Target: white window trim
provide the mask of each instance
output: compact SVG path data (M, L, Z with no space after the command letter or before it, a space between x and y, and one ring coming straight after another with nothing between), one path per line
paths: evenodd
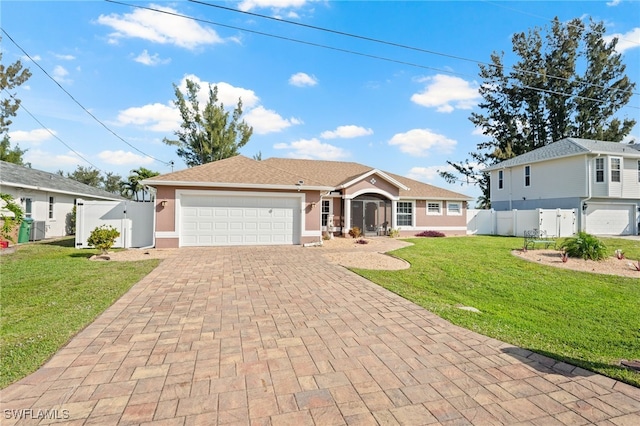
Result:
M329 223L328 220L330 216L333 216L333 198L329 199L322 199L321 202L321 229L324 231L328 230L326 225L322 225L322 216L324 213L322 209L323 208L322 204L327 201L329 205L329 210L327 214L328 215L327 220L327 224ZM336 228L334 225L334 229Z
M496 186L498 190L503 190L504 188L504 171L502 170L498 170L497 177L497 181ZM501 184L502 182L502 186Z
M429 216L442 216L443 214L443 207L442 202L438 201L427 201L425 205L426 214ZM438 213L434 212L430 212L429 209L429 204L437 204L439 209Z
M610 183L614 183L617 184L622 182L623 158L619 157L610 157L609 160L609 173ZM613 171L614 173L613 162L614 160L618 160L618 163L619 167L617 170L619 174L619 179L616 181L613 180Z
M640 183L640 160L637 161L637 165L638 171L637 169L638 177L638 183Z
M416 204L415 200L400 200L402 201L397 201L396 208L394 213L396 217L395 220L396 223L398 228L402 228L406 229L408 227L412 228L415 227L416 219ZM398 219L400 216L398 213L398 208L400 204L401 203L407 203L411 204L411 225L402 225L398 223Z
M447 215L450 216L461 216L463 207L461 202L447 202ZM450 205L457 205L459 209L457 212L453 211L450 210Z
M599 157L594 159L594 182L597 184L602 184L606 183L607 179L606 164L603 157ZM598 164L598 160L601 160L602 166L602 171L603 179L602 181L598 181L597 175L598 171L597 164Z
M523 169L524 187L531 187L532 174L531 172L532 170L531 165L525 165ZM527 184L527 177L529 178L529 182ZM527 175L527 168L529 172L528 177Z

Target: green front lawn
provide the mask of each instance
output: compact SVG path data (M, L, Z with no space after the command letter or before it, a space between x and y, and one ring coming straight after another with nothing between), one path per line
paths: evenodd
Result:
M418 304L453 323L480 333L608 376L640 387L640 374L618 366L621 359L640 359L640 271L637 279L577 272L536 264L513 256L510 250L522 248L522 238L478 236L465 238L423 238L409 240L416 245L395 251L392 254L411 263L411 269L396 271L355 270L358 274ZM612 256L615 249L623 249L628 259L640 259L640 242L620 239L603 239ZM459 309L459 305L480 309L480 314Z
M159 260L147 260L139 262L94 262L87 259L98 250L78 250L73 247L74 239L66 239L55 242L23 245L14 253L0 256L1 311L0 318L0 389L36 370L73 336L89 324L99 315L158 265Z

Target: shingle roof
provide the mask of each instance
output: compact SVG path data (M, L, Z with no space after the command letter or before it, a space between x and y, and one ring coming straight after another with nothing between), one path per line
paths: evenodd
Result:
M482 171L487 172L503 168L538 162L553 159L578 155L590 154L627 155L636 156L640 157L640 145L636 144L633 145L620 143L576 138L566 138L518 156L488 167Z
M144 183L151 185L183 185L214 186L219 185L245 187L257 186L268 187L282 187L287 186L292 188L300 181L304 182L303 187L322 188L327 190L334 189L376 169L362 164L351 162L325 161L297 159L273 158L258 161L239 155L224 160L218 161L145 180ZM400 189L400 197L408 197L459 200L470 200L471 197L383 171L382 172L410 189Z
M71 194L80 197L114 200L123 200L123 197L108 192L59 175L18 165L11 163L0 161L0 185L5 186L29 188L52 192Z

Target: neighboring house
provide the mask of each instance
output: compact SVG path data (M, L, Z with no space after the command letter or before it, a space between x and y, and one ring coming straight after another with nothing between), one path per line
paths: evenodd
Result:
M484 169L485 173L490 173L490 185L491 205L494 210L562 209L576 209L579 213L579 230L598 235L634 235L639 233L640 221L640 145L636 145L572 138L566 138Z
M157 189L155 246L159 248L191 246L292 244L319 243L324 232L347 234L352 227L359 227L367 236L384 234L392 229L399 229L402 235L412 235L423 230L436 230L449 234L466 235L466 203L470 197L356 163L273 158L258 162L241 155L176 172L147 179L141 182Z
M122 197L59 175L21 166L11 163L0 161L0 192L10 194L23 209L25 218L30 218L34 221L32 225L31 239L38 239L61 237L69 234L68 218L75 204L75 200L80 198L86 200L124 200Z

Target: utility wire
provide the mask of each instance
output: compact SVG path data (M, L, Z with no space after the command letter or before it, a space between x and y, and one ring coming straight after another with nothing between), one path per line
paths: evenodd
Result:
M2 31L23 54L28 58L50 79L63 91L82 109L105 129L110 133L130 147L144 156L152 159L166 165L171 164L156 158L142 151L117 134L87 109L69 92L56 80L37 62L7 33L4 28L0 28Z
M223 24L209 20L189 16L174 12L159 9L111 0L104 0L112 3L130 7L152 11L199 22L250 33L301 44L337 51L344 53L410 66L419 68L432 70L447 74L473 78L477 77L463 73L459 73L418 64L406 61L397 60L376 55L373 55L346 49L301 40L248 29L240 27ZM603 104L607 102L601 99L586 97L581 95L553 92L554 93L569 98L573 98L585 100ZM551 92L545 89L529 87L532 89L543 92ZM640 109L640 107L624 105L623 108ZM621 89L611 89L615 91Z
M96 166L65 142L52 131L47 127L26 108L23 101L20 101L19 106L20 109L25 111L29 115L45 130L60 142L72 152L81 159L102 173L106 173ZM7 89L3 89L10 97L16 101L18 101L13 94L11 94Z
M187 0L190 2L203 5L210 7L248 15L274 21L316 30L353 38L390 46L448 58L488 66L495 66L495 64L485 62L469 58L444 53L421 48L360 35L302 23L247 11L244 11L228 7L209 3L199 0ZM540 77L542 73L516 68L512 68L501 66L501 68L514 71L520 73ZM640 95L640 93L627 90L617 89L612 89L605 86L589 83L589 86L605 89L630 93L634 95ZM545 75L545 77L562 81L570 82L569 78L560 77L552 75Z

